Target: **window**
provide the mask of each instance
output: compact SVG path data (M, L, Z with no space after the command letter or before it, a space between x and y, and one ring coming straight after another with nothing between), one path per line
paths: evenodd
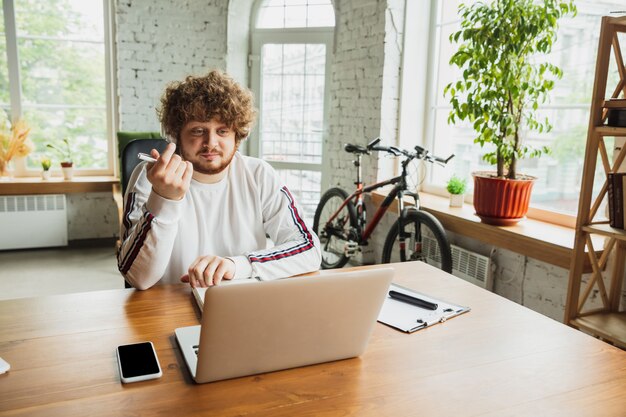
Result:
M251 134L250 153L269 162L277 171L303 208L305 218L311 222L320 197L323 180L323 147L327 104L328 66L333 35L334 13L330 0L271 0L258 3L256 27L252 32L252 85L260 112L258 128Z
M43 2L34 0L3 0L3 18L0 66L0 107L9 114L11 119L23 118L31 128L30 137L37 148L23 161L17 161L15 169L18 175L36 175L40 169L39 160L42 155L48 155L56 162L53 166L58 167L61 157L46 147L47 143L60 144L63 138L68 138L71 145L75 167L86 174L109 174L113 171L112 130L112 115L106 110L111 99L108 76L107 29L109 0L52 0Z
M548 59L563 70L563 78L558 81L547 102L541 106L543 116L548 117L553 127L552 132L541 134L529 131L525 139L530 144L537 146L549 145L553 151L551 155L520 161L518 171L539 177L533 189L531 204L533 208L575 216L577 212L581 176L589 116L589 109L593 84L601 15L608 15L611 10L622 10L623 0L577 0L578 15L561 20L557 40ZM474 133L469 124L447 125L447 118L451 108L447 97L443 97L443 89L449 82L456 81L460 76L458 68L449 65L449 60L458 45L450 43L449 36L458 30L460 23L457 13L459 0L435 0L430 4L434 9L431 15L431 41L429 83L433 87L428 95L426 117L428 146L438 155L456 154L448 168L434 167L430 172L428 186L441 188L452 172L471 179L471 172L481 170L494 170L481 159L484 152L478 145L473 143ZM604 182L602 171L597 172L597 181Z
M334 27L334 12L332 4L329 0L269 0L262 2L259 8L257 24L256 28L271 28Z

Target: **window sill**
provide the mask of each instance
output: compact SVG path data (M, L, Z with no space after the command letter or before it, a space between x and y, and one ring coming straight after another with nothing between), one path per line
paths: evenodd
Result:
M532 219L525 219L514 226L503 227L484 224L474 213L473 205L466 203L460 208L449 207L449 198L421 192L420 197L422 209L431 213L440 221L446 230L456 233L554 265L568 269L574 252L575 229ZM373 192L373 204L380 204L386 194ZM594 238L594 248L602 248L604 238ZM588 257L585 257L585 272L592 272ZM397 213L397 202L394 201L390 209ZM601 255L602 251L597 249L597 257Z
M34 177L18 177L7 180L0 180L0 195L52 194L84 193L89 192L112 192L114 186L119 184L119 178L112 176L82 176L75 177L71 180L65 180L61 177L53 177L48 180Z

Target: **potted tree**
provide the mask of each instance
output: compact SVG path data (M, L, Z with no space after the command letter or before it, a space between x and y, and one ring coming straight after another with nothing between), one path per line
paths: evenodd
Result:
M496 172L476 172L472 174L474 178L474 203L477 215L486 223L501 225L515 224L526 215L534 178L517 172L517 162L524 157L538 157L550 150L546 147L534 148L523 142L523 132L533 130L543 133L552 129L549 120L539 120L537 112L540 103L545 101L548 92L553 89L555 80L561 77L562 71L550 62L540 62L540 55L549 53L556 38L558 19L567 14L576 14L576 9L571 0L494 0L490 3L478 2L471 5L460 4L461 29L450 36L450 41L460 44L449 62L462 70L462 78L445 86L444 94L450 97L452 108L448 118L449 123L466 120L470 122L477 135L473 141L482 147L489 143L493 148L483 156L484 160L496 166Z
M454 175L447 181L446 188L450 195L450 200L449 207L462 207L464 199L464 194L466 190L466 179L462 179L456 175Z
M65 180L71 180L73 177L73 165L71 148L69 142L68 138L62 138L63 145L58 146L53 144L48 143L46 146L51 149L55 151L59 156L61 160L60 164L62 168L63 174Z

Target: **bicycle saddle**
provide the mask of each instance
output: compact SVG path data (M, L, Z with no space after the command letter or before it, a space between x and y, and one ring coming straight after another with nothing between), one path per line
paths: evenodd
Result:
M367 148L359 145L349 144L349 143L344 145L344 150L347 152L357 154L369 154L369 152Z

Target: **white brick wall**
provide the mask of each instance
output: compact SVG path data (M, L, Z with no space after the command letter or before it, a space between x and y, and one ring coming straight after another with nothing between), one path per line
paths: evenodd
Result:
M127 0L116 2L117 83L119 100L119 130L136 131L160 130L155 110L165 86L169 82L182 79L188 74L202 74L213 68L226 68L226 37L228 0L192 0L169 2L157 2L146 0Z
M332 169L331 185L350 188L355 178L352 156L343 151L343 144L349 142L364 145L377 136L382 136L387 144L396 144L398 112L399 82L399 68L402 40L402 27L404 20L404 0L377 1L341 0L336 2L337 18L336 45L333 64L331 69L329 139L325 145L331 158L330 165ZM378 179L379 161L374 157L365 157L363 167L363 178L367 183Z

